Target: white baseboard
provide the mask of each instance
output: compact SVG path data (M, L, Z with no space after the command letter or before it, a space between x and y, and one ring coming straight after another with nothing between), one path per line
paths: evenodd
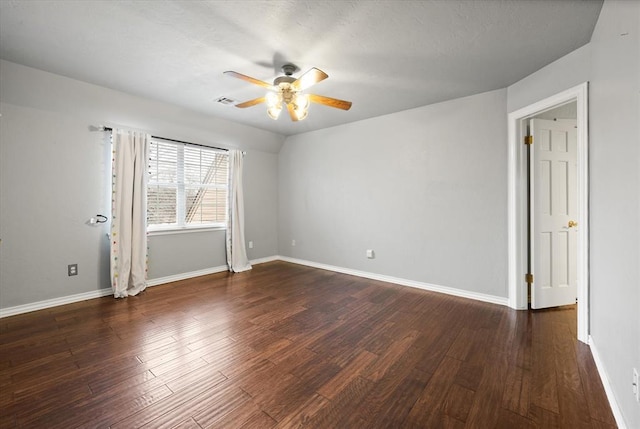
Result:
M150 287L158 285L184 280L196 277L203 276L226 271L229 269L225 264L224 266L220 266L189 272L147 280L147 287Z
M112 295L114 291L110 288L105 288L94 291L71 295L7 308L0 310L0 318L41 310L58 306L101 297ZM147 287L157 286L158 285L182 280L227 271L227 265L215 267L163 277L147 280ZM279 259L278 255L257 259L250 261L252 265L257 265L263 263L274 261Z
M283 256L278 256L279 260L312 267L375 280L416 288L429 291L441 293L500 305L508 306L508 298L467 291L459 289L406 279L383 275L324 264Z
M416 281L345 268L282 256L275 255L250 261L252 265L256 265L279 260L297 264L360 277L392 283L445 294L507 306L508 298L499 297ZM108 288L95 291L82 293L8 308L0 309L0 318L44 309L85 300L107 296L112 294L112 288ZM227 271L227 265L146 280L149 287L211 274Z
M254 265L276 261L281 259L281 257L277 255L273 255L273 256L262 258L251 260L250 261L251 264Z
M214 267L206 269L183 273L164 277L147 280L147 285L148 287L192 278L222 272L228 271L228 265L224 265L222 266ZM280 258L277 255L268 257L256 259L250 261L251 265L256 265L277 260Z
M111 287L94 291L71 295L63 297L40 301L32 303L1 309L0 310L0 318L26 313L58 306L77 302L107 296L113 293Z
M627 429L627 426L625 422L620 408L615 397L606 371L603 363L600 357L593 338L589 335L588 342L601 380L613 414L619 429Z

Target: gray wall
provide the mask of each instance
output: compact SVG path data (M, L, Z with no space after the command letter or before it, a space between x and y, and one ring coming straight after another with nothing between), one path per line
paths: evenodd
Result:
M3 61L0 65L0 217L0 309L109 288L107 226L89 226L85 222L97 213L109 214L110 150L102 132L91 131L88 127L103 124L117 124L151 131L165 137L206 144L247 150L244 175L246 208L253 210L246 218L247 240L255 240L256 246L248 252L251 259L277 255L277 155L284 138L275 134L115 91ZM224 230L149 237L150 279L180 274L224 265ZM78 262L79 276L67 277L66 266Z
M508 112L512 112L570 88L589 80L591 45L586 45L580 48L550 64L529 76L515 83L507 88L508 95L507 106Z
M640 1L606 1L591 40L590 126L590 213L591 333L612 384L613 390L629 428L640 428L640 406L631 393L631 367L640 369Z
M246 248L249 259L256 259L278 255L277 228L278 206L278 154L252 151L245 156L244 169L244 176L245 230L245 241L253 241L253 249Z
M149 258L148 267L148 279L156 279L223 266L226 264L226 257L225 230L212 230L214 231L191 232L172 234L152 235L148 237L148 254Z
M506 202L507 192L506 89L486 93L287 138L279 156L279 254L305 260L501 297L506 297ZM366 248L375 250L375 259L366 259ZM294 238L297 246L290 246Z
M590 44L573 52L508 88L508 111L513 111L589 80L590 231L590 332L627 425L630 429L640 427L640 409L631 392L632 367L640 368L640 189L640 1L605 1Z
M84 224L90 217L107 212L105 199L107 186L105 158L110 155L100 134L87 132L87 123L66 115L24 107L0 103L0 200L0 305L5 308L109 287L109 252L106 234L108 230L105 226L92 227ZM78 276L67 278L67 264L78 263Z

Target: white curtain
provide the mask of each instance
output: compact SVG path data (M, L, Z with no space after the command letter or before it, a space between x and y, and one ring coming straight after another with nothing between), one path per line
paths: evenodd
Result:
M136 295L146 288L147 266L147 236L146 232L147 178L147 166L149 154L149 135L132 131L113 129L112 134L113 153L112 190L111 257L111 277L114 296L120 298Z
M244 236L244 212L242 180L243 168L243 155L241 151L237 150L229 150L229 188L228 221L226 237L227 251L227 262L229 271L236 272L240 272L248 270L252 268L247 257Z

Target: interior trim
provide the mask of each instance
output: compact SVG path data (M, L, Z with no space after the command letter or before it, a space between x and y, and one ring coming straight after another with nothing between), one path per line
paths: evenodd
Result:
M95 291L87 292L51 299L0 309L0 318L12 316L59 306L76 302L108 296L113 294L112 288L104 288ZM227 271L227 265L200 270L147 280L147 287L151 287L159 285L206 275ZM279 260L277 256L273 256L249 261L253 265Z
M249 261L252 265L256 265L278 260L325 270L406 286L489 303L508 306L508 299L506 298L422 282L389 276L324 264L283 256L276 255ZM0 318L21 314L86 300L108 296L113 293L111 287L83 293L6 308L0 310ZM168 283L221 272L227 271L227 265L215 267L147 280L147 288Z
M619 429L627 429L627 426L624 420L622 412L613 392L613 389L610 382L603 363L600 357L594 341L591 335L589 335L588 341L594 361L606 395L617 425Z
M525 277L527 269L527 246L526 221L527 208L526 185L526 159L522 141L525 131L523 121L537 114L562 104L573 101L577 102L578 186L577 220L580 227L577 232L577 273L578 281L577 296L578 300L577 321L577 339L588 344L589 326L589 220L588 201L589 197L588 152L588 82L576 86L508 114L508 288L508 305L513 309L524 310L528 308Z
M383 275L340 267L324 264L283 256L279 256L279 259L283 261L331 271L395 284L435 292L442 293L459 297L506 306L508 306L508 299L505 297L501 297L469 291L417 281Z
M94 291L81 293L62 297L45 300L17 306L0 309L0 318L12 316L30 312L54 307L77 302L107 296L114 293L111 287Z

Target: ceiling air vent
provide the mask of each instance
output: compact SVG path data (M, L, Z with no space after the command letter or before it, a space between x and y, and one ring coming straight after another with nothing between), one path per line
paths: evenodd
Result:
M226 105L232 105L236 103L236 101L235 100L222 96L224 97L220 97L215 101L218 103L220 103Z

